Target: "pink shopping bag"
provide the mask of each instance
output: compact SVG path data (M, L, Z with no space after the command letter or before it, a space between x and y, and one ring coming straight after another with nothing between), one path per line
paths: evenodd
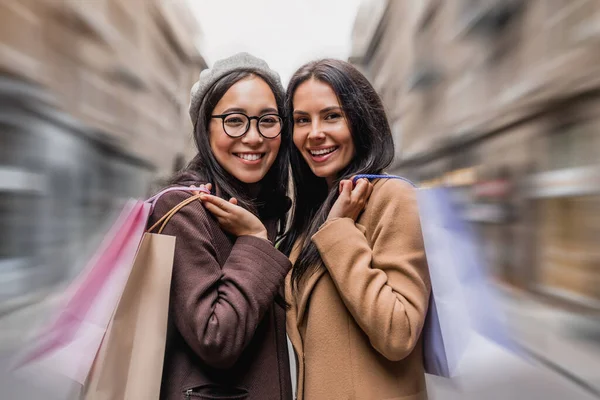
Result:
M138 246L144 232L151 206L143 202L133 200L128 202L115 224L111 228L99 248L82 273L69 287L54 319L43 329L22 359L19 366L40 362L48 364L54 374L59 374L83 385L86 379L109 322L128 278Z
M34 374L26 373L44 386L63 386L64 382L57 383L57 378L67 378L67 382L72 382L83 386L87 379L111 319L124 290L134 264L135 257L144 234L148 218L156 201L165 193L175 190L199 190L198 188L176 187L166 189L146 201L136 200L129 201L82 273L68 288L54 318L37 336L33 343L19 359L17 369L29 369Z

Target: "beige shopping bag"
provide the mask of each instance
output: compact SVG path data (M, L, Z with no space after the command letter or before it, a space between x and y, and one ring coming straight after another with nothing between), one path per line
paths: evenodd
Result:
M170 288L175 246L175 237L161 234L163 229L174 214L186 205L198 199L198 195L189 198L172 209L144 234L131 273L95 360L92 370L83 390L82 398L86 400L146 400L159 399L166 340ZM159 226L158 234L149 233Z

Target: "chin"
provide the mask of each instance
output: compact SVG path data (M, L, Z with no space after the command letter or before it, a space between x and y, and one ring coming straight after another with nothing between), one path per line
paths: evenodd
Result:
M325 169L323 169L317 168L319 169L312 169L312 171L317 177L321 178L326 179L332 176L336 176L336 173L330 169L329 168Z
M233 176L241 182L247 184L252 184L260 182L264 177L264 175L246 174L236 174Z

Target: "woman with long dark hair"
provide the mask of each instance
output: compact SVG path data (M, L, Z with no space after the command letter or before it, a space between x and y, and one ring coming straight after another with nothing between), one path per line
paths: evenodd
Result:
M203 186L211 192L181 209L174 215L162 233L176 237L176 242L169 315L169 324L161 395L161 399L290 399L292 395L285 329L284 279L291 266L288 258L276 249L273 243L284 230L290 201L287 197L289 130L283 123L284 91L278 76L265 62L248 54L243 53L215 62L214 68L202 72L199 80L193 88L190 110L198 153L188 166L171 180L174 186ZM153 224L172 208L191 196L188 191L171 191L157 202L149 223Z
M286 298L289 304L287 329L298 359L298 398L311 400L330 399L426 399L421 333L428 307L430 285L419 221L415 192L411 185L400 180L382 179L371 182L361 178L354 183L352 177L362 174L384 174L394 157L393 139L381 100L366 78L349 63L328 59L304 64L293 76L288 86L286 108L292 134L291 163L294 181L295 205L290 228L280 248L292 259L293 267L286 281Z

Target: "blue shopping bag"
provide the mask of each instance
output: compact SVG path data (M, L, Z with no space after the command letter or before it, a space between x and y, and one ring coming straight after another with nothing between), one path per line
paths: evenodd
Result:
M506 348L512 348L506 324L494 288L489 282L479 240L468 223L463 220L458 209L454 206L449 188L437 187L438 188L417 189L417 199L424 242L432 289L429 307L423 332L425 371L430 374L450 378L458 375L459 365L471 342L478 334ZM358 175L353 179L401 179L413 184L404 178L390 175Z

